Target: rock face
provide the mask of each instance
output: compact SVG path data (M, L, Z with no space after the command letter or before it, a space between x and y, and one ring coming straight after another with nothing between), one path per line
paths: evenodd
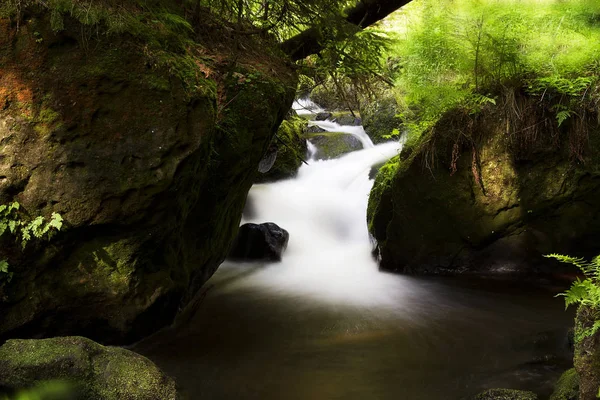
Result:
M102 346L88 339L80 337L61 337L52 339L34 340L8 340L0 349L0 388L16 390L31 387L40 382L49 381L63 381L69 387L70 399L93 400L174 400L179 399L174 381L163 373L147 358L122 348Z
M8 257L13 277L10 282L0 281L0 338L80 335L110 343L132 342L171 322L178 309L184 307L223 260L237 231L247 193L257 174L258 165L293 100L296 77L281 60L262 51L259 58L236 51L236 63L214 63L185 54L162 52L158 60L147 54L146 42L127 34L82 35L80 23L65 17L61 33L52 32L49 11L24 20L19 27L7 20L0 20L0 203L17 200L30 216L60 213L66 222L60 235L42 249L30 246L26 254L3 247L0 259ZM249 72L256 78L250 85L242 78ZM264 43L256 48L267 50L269 45Z
M518 107L523 107L521 119L514 119L493 108L475 118L457 112L446 116L436 127L434 132L412 146L407 146L399 157L394 158L380 170L370 198L368 214L370 230L377 241L382 268L412 273L431 273L536 274L555 271L555 264L548 265L542 255L552 253L583 255L589 252L595 255L600 234L600 152L600 134L595 115L588 120L557 128L554 116L537 111L535 101L524 99ZM579 146L585 147L585 156L578 161L571 152ZM531 127L544 127L533 134Z
M237 236L230 251L229 256L232 260L247 261L281 261L282 255L287 247L289 237L289 233L284 229L273 223L268 223L258 224L248 223L241 226Z

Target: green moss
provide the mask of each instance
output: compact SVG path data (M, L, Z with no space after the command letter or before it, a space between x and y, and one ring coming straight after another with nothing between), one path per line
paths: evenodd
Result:
M84 337L60 337L51 339L35 340L9 340L0 349L0 386L9 389L20 389L30 387L42 381L63 382L63 388L76 389L77 398L111 400L150 400L156 399L175 400L177 396L174 382L163 374L155 365L146 358L124 349L102 346Z
M263 174L259 174L256 182L263 182L272 181L289 178L296 175L297 172L306 156L307 150L306 141L302 135L307 124L306 120L299 117L294 117L283 121L279 127L276 135L271 142L270 151L276 151L277 154L275 162L269 171Z
M577 400L579 395L579 377L574 367L563 373L555 385L554 391L549 400Z

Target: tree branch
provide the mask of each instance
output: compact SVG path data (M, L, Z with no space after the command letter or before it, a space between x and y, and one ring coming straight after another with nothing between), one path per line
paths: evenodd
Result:
M358 27L363 29L379 21L412 0L360 0L355 6L350 8L345 11L346 16L345 21ZM311 54L315 54L322 50L324 46L323 39L319 28L312 27L285 41L281 45L282 51L295 61L305 58Z

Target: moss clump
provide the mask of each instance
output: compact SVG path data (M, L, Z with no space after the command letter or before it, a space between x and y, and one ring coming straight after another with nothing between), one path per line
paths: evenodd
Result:
M555 385L554 391L549 400L577 400L579 395L579 377L574 367L563 373Z
M88 339L81 337L60 337L51 339L35 340L8 340L0 349L0 387L16 390L31 387L42 381L61 382L73 391L73 398L95 400L153 400L157 399L174 400L178 398L175 383L165 375L149 360L142 356L125 349L102 346Z
M538 398L536 394L532 392L526 391L517 390L509 389L491 389L475 395L471 400L537 400Z

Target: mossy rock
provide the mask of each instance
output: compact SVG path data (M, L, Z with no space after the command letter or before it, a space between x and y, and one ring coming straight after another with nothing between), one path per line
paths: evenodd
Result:
M29 245L24 253L12 243L0 246L0 259L8 259L13 280L0 282L0 340L16 337L44 337L82 335L106 344L132 343L173 322L178 311L185 307L222 262L237 232L247 194L257 175L257 168L293 100L297 76L284 59L272 55L277 44L269 38L249 37L240 52L237 42L203 43L187 31L171 32L172 47L153 44L130 32L108 31L102 20L93 26L83 26L66 12L62 31L53 31L50 11L42 6L18 13L28 17L18 24L0 17L0 138L3 144L3 156L0 160L0 204L18 200L26 214L48 217L54 212L61 214L65 222L62 230L52 241ZM122 9L153 29L164 20L147 18L146 7L126 7ZM169 1L168 17L184 23L184 4ZM201 29L219 29L208 24ZM250 51L260 47L260 55Z
M533 392L517 390L509 389L490 389L478 394L469 400L538 400L538 396Z
M571 368L563 373L555 385L554 391L549 400L578 400L579 396L579 377L575 368Z
M113 347L105 347L83 337L59 337L50 339L34 340L8 340L0 349L0 387L11 390L18 390L35 386L41 382L63 382L65 386L70 387L72 398L90 400L173 400L180 399L174 381L163 373L147 358L125 349Z
M370 231L378 243L378 251L383 269L419 274L470 274L538 277L542 275L560 274L571 269L546 260L542 255L556 252L565 254L596 255L600 232L600 147L590 144L585 163L575 162L569 153L569 139L567 135L559 136L560 144L541 138L535 149L525 151L513 143L516 139L505 132L509 123L500 109L488 109L475 118L456 110L448 113L431 132L414 141L384 167L377 177L369 198L368 217ZM590 132L590 141L599 140L600 132L597 128ZM462 141L467 126L473 141ZM523 102L537 104L535 99L527 99Z
M278 130L276 135L272 141L266 157L275 156L274 162L267 172L257 175L257 182L269 182L294 177L305 159L306 161L307 149L306 139L304 137L304 131L307 125L306 120L299 117L293 117L283 121Z
M575 322L575 343L574 366L579 378L579 400L595 400L600 390L600 331L590 335L590 330L600 318L600 313L598 310L588 306L580 306L577 311Z
M317 150L313 157L318 160L325 160L337 158L343 155L363 148L362 143L356 137L349 134L333 132L324 132L320 133L315 133L308 136L311 143L316 146Z

